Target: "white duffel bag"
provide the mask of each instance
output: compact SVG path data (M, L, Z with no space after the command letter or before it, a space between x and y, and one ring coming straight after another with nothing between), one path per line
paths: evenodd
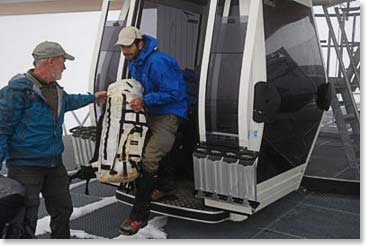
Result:
M143 150L148 127L144 110L136 113L131 108L129 104L130 100L138 97L142 97L144 90L141 84L137 81L133 79L126 79L115 82L109 85L107 93L108 98L106 104L106 108L103 120L99 151L99 156L98 161L91 163L93 167L98 169L96 172L97 179L101 182L114 183L125 183L133 181L138 177L141 169Z

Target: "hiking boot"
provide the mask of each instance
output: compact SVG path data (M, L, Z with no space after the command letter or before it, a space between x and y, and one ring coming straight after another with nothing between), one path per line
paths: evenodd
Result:
M167 192L156 189L154 191L153 189L152 195L151 197L152 201L157 201L161 200L165 198L170 198L168 197L176 199L177 198L176 195L176 190L167 191Z
M147 225L147 221L136 221L129 218L127 218L120 226L120 233L124 234L125 235L132 235L136 234L139 230Z

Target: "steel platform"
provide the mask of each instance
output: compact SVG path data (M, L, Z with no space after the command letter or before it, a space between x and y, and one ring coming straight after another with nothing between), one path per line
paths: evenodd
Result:
M194 194L194 190L191 182L180 181L178 183L178 187L176 196L171 196L156 202L151 202L151 210L156 213L182 219L201 222L206 223L219 223L228 220L230 216L228 212L221 210L207 207L203 205L203 200L195 197ZM133 193L122 189L116 190L116 198L121 202L130 206L134 204L135 197Z

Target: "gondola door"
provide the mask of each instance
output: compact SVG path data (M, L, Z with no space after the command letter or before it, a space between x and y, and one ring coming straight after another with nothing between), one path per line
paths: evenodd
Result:
M262 1L254 0L236 1L232 0L218 1L212 0L210 6L200 81L199 96L199 126L200 144L194 153L195 188L199 196L204 197L206 205L233 203L245 207L245 212L252 208L247 205L256 201L256 168L258 153L260 148L263 128L263 123L253 121L253 115L255 86L258 81L266 81L265 45L262 12Z

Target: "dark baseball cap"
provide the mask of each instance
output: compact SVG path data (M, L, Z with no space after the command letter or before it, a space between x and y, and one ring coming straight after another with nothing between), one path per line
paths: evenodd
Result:
M36 46L32 53L32 57L33 56L35 60L48 59L46 58L62 56L66 59L70 60L74 60L76 58L75 57L69 54L63 49L61 45L55 42L45 41Z

